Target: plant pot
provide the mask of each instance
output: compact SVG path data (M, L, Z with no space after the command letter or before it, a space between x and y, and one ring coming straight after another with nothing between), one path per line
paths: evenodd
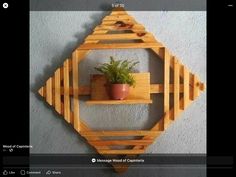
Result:
M128 96L129 92L129 85L127 84L111 84L110 87L110 93L111 99L118 100L123 100Z

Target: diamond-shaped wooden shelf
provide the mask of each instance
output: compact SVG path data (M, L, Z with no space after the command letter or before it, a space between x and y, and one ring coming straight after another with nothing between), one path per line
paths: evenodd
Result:
M66 59L62 66L57 69L54 74L46 82L46 84L39 89L39 94L46 99L46 102L54 108L68 123L72 124L75 130L86 139L88 143L96 149L98 153L104 155L111 154L122 155L127 154L138 155L144 153L148 145L152 144L161 133L166 130L169 125L176 120L177 116L186 109L189 104L199 96L200 92L204 90L204 85L195 74L191 73L187 67L183 65L177 57L172 54L161 42L157 41L151 33L147 32L143 26L135 21L135 19L129 15L122 9L117 8L102 20L102 23L95 28L92 34L88 36L85 40L72 54L71 58ZM79 70L78 65L91 50L104 49L130 49L133 48L139 48L150 49L162 59L164 63L164 83L148 85L150 99L150 94L164 94L164 114L160 120L149 130L106 131L95 131L88 126L85 122L81 120L79 112L79 95L92 95L92 90L90 86L84 86L79 84ZM130 100L123 101L101 100L92 100L87 104L93 104L97 103L101 104L132 103ZM125 164L118 165L112 164L117 172L121 172L126 170L128 166ZM123 139L105 140L101 138L105 136L112 137L124 137ZM128 149L115 149L113 145L123 145L129 147ZM174 101L173 107L170 107L170 93L173 93ZM170 70L172 69L174 74L173 83L170 83ZM130 140L124 138L132 135L140 139ZM138 103L141 99L133 99L134 103ZM72 99L72 106L70 102L70 96ZM152 102L148 98L146 102ZM120 34L113 34L118 31ZM139 42L129 42L132 40Z

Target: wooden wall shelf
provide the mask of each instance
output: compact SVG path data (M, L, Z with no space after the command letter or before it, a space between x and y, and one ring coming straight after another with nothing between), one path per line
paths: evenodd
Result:
M63 65L58 68L55 72L38 91L40 95L44 98L48 104L55 108L56 112L64 117L66 122L72 125L77 132L86 139L88 144L95 148L96 151L102 155L111 154L121 155L126 154L138 155L144 153L149 144L153 143L158 136L167 129L170 124L174 122L177 117L189 106L192 101L196 99L205 88L205 86L196 75L190 72L191 71L159 41L131 16L122 8L117 8L104 18L101 24L96 27L91 35L86 38L83 44L73 51L72 56L64 61ZM100 76L92 77L91 86L84 86L79 84L79 64L82 60L91 50L98 49L118 49L121 48L147 48L151 50L163 60L164 64L164 83L158 83L150 84L150 73L140 73L134 74L136 78L137 84L135 89L131 89L131 92L127 100L119 101L107 100L109 99L105 91L104 86L105 80ZM80 115L79 100L79 96L84 95L91 95L91 100L86 104L128 104L151 103L150 94L163 94L164 98L163 109L164 114L154 126L149 130L142 131L138 130L115 131L103 131L97 132L90 128L85 122L86 118L81 119ZM104 43L105 41L118 39L127 40L138 39L142 42L136 43ZM111 164L117 172L123 172L127 170L128 165L116 164ZM126 145L124 149L121 150L111 146L115 144ZM126 136L138 136L141 138L134 140L126 140ZM173 93L173 106L170 106L170 93ZM173 83L170 83L170 76L171 68L173 71ZM110 141L104 140L102 136L110 136ZM118 135L122 137L118 140L113 138ZM127 34L125 30L129 30L131 33ZM179 97L181 93L184 97ZM114 34L115 32L119 32L119 34ZM111 31L113 34L108 34ZM103 43L98 43L103 40Z
M100 105L98 104L103 105L109 105L109 104L113 105L122 104L151 104L152 102L152 100L146 100L142 99L144 100L94 100L86 101L86 104L91 105L98 105L96 104Z
M107 92L107 80L104 75L97 74L93 75L91 75L91 89L90 87L91 93L91 100L85 102L89 105L102 104L148 104L152 103L152 100L150 100L150 73L132 73L133 76L136 82L134 87L130 87L129 89L129 93L128 97L124 100L111 100Z

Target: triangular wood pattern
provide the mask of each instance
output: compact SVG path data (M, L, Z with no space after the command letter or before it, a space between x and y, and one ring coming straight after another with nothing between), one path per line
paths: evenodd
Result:
M184 65L180 63L180 60L169 51L161 42L157 41L151 33L147 32L143 26L135 21L135 19L129 15L123 9L115 10L109 15L104 17L101 24L96 27L91 35L88 35L85 40L72 54L71 58L66 59L61 67L58 68L55 72L46 82L46 84L39 89L39 94L46 99L46 101L49 105L53 106L58 113L63 116L68 123L72 124L76 131L87 140L87 142L97 150L97 152L103 155L112 154L119 155L123 154L132 155L136 155L144 153L148 145L152 144L159 135L168 128L168 127L189 104L198 97L200 92L204 90L205 85L201 82L197 76L189 71ZM85 122L80 119L79 112L79 95L90 95L90 86L79 85L79 77L78 64L86 55L89 51L99 49L128 49L132 48L139 48L150 49L160 57L164 63L164 84L150 84L150 93L153 94L164 93L164 116L149 130L138 130L116 131L93 131ZM101 140L105 136L113 137L117 136L121 137L132 136L137 136L141 138L137 140ZM121 172L126 170L128 166L124 164L118 165L112 164L117 172ZM131 145L132 149L117 150L119 149L112 149L112 145ZM123 43L106 43L106 41L115 41L120 40L124 41L129 40L142 40L138 43L133 42ZM173 93L174 97L174 106L170 109L169 100L169 93ZM170 85L170 68L173 68L174 78L174 83ZM111 31L119 31L119 34L107 34ZM183 93L183 97L180 99L180 93ZM180 78L184 80L180 85ZM72 106L70 102L70 96L72 99ZM125 33L130 30L133 33Z

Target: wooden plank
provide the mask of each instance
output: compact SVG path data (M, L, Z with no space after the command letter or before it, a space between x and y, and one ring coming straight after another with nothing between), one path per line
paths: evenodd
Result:
M169 89L170 91L169 87L170 77L170 55L166 48L164 50L164 113L165 115L168 111L169 112L170 107L169 106L170 96L169 96L170 94ZM166 129L167 125L169 122L169 116L166 116L164 120L164 127L161 127L165 129Z
M131 33L129 34L98 34L94 35L96 34L89 35L86 39L87 40L135 40L137 39L148 38L152 36L148 33L141 34L137 33Z
M151 94L162 93L164 92L164 85L162 84L151 84L150 87L150 92ZM169 91L170 93L174 93L174 84L169 84ZM180 93L183 93L183 84L181 84L180 83L179 88Z
M38 91L39 94L43 97L45 97L45 93L44 95L45 89L43 85Z
M80 130L80 126L79 109L79 104L78 93L79 81L79 77L78 62L78 58L77 51L74 51L72 54L72 77L73 93L73 117L74 121L73 124L75 129L79 132Z
M152 94L163 93L164 91L164 85L162 84L150 84L150 94ZM79 88L78 94L81 95L89 95L91 94L91 90L90 86L84 86L80 85ZM174 93L174 85L172 84L169 85L170 93ZM180 84L180 93L183 93L183 88L184 88L183 84ZM64 95L64 87L61 87L61 95ZM74 88L70 87L70 95L73 95L73 89Z
M61 66L60 69L60 73L61 85L63 84L64 77L63 66ZM70 68L70 72L72 69L73 68Z
M108 32L108 30L97 30L92 33L93 34L104 34ZM93 41L90 43L98 43L100 41L95 42ZM88 41L85 41L86 44Z
M61 113L61 86L60 82L61 84L60 73L61 73L60 69L61 68L57 69L54 75L54 79L55 77L54 81L55 82L54 85L55 103L55 109L60 115Z
M121 27L122 26L118 26L114 24L110 25L99 25L96 27L95 27L94 31L105 30L113 31L117 31L124 30L124 31L129 30L143 30L144 32L145 28L145 27L140 24L131 24L127 26Z
M148 145L154 142L152 141L154 140L100 140L102 141L95 140L95 141L93 140L89 142L94 146L109 146L113 145L111 146L116 145Z
M71 122L70 114L71 110L70 105L70 86L69 79L70 81L69 74L69 59L67 59L63 64L63 73L64 81L63 79L64 89L64 116L65 120L69 123Z
M90 50L94 49L92 50L101 49L131 49L142 48L147 48L158 47L162 46L157 43L120 43L104 44L92 44L88 43L90 44L84 44L80 45L79 50Z
M118 9L116 10L112 10L111 14L109 15L128 15L128 13L123 9Z
M90 95L91 91L90 86L81 86L80 84L79 89L79 95Z
M120 10L116 11L112 11L110 15L128 15L128 13L124 11Z
M154 136L160 133L160 131L152 131L136 130L130 130L128 131L81 131L80 133L81 135L86 137L93 136L107 136L111 137L116 136L144 136L148 135L150 136Z
M200 92L199 85L200 87L199 81L196 75L193 75L193 100L196 99L199 95L199 90Z
M164 85L162 84L150 84L150 94L152 94L163 93L164 91ZM81 95L89 95L91 94L91 90L90 86L81 86L80 84L78 94ZM170 91L170 93L174 93L174 85L172 84L169 85ZM180 84L180 93L183 93L183 88L184 88L183 84ZM61 95L64 95L64 87L61 87ZM70 95L73 95L73 89L74 88L70 87Z
M111 16L107 16L103 18L103 22L104 21L114 20L112 21L116 20L114 21L127 20L134 20L134 18L132 16L128 15L109 15Z
M50 78L52 78L52 106L55 107L55 79L54 75Z
M184 66L183 67L183 74L184 78L183 76L184 88L184 94L183 92L184 96L183 109L186 109L187 106L189 101L189 93L190 91L189 86L190 88L189 81L189 73L188 69Z
M91 91L90 86L79 86L78 90L78 94L81 95L85 95L83 96L87 95L90 95ZM69 87L69 94L72 95L73 95L73 87ZM64 95L64 87L61 87L61 95Z
M102 25L111 25L117 23L117 21L115 20L104 20L103 22L102 20ZM138 23L134 20L130 19L122 19L124 20L119 20L125 23L126 24L134 24Z
M48 103L48 104L52 105L52 100L53 102L52 98L53 100L52 95L52 78L50 77L46 82L46 100Z
M179 102L180 98L180 80L179 63L177 59L175 57L173 61L174 61L174 113L173 120L178 114L178 112L180 108Z
M199 83L200 86L199 87L201 91L204 91L206 87L206 85L204 83L200 82Z
M91 105L105 105L112 104L110 105L125 104L151 104L152 102L152 100L142 100L134 99L132 100L94 100L86 101L86 104Z
M145 152L144 150L99 150L99 153L102 154L107 154L109 155L116 154L120 155L125 154L123 155L128 154L141 154Z

